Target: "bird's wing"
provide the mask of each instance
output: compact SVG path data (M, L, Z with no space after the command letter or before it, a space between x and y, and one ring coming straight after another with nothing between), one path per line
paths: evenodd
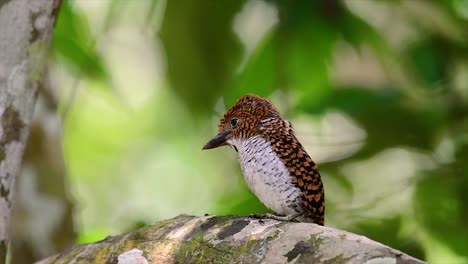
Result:
M263 125L261 129L263 136L269 140L272 147L286 166L292 178L294 184L300 189L302 205L305 210L305 216L312 219L314 223L324 225L325 199L324 189L319 171L316 164L311 158L297 139L293 130L289 122L281 119L269 120L267 122L275 122L275 124Z

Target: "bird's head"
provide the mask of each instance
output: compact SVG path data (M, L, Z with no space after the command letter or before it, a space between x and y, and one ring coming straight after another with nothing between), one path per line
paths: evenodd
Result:
M218 126L219 133L204 146L203 149L210 149L219 147L225 145L232 145L236 147L236 143L250 138L260 134L259 127L261 121L272 118L280 118L280 113L272 103L268 100L258 96L250 94L247 94L239 99L222 117Z

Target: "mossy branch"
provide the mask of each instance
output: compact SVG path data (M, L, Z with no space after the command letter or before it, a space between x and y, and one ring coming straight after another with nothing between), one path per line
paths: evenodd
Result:
M172 219L161 221L132 232L111 237L94 243L76 246L66 251L38 262L42 264L51 263L199 263L341 263L385 263L418 264L425 263L401 252L362 236L336 229L308 223L279 222L274 220L258 220L244 217L230 216L212 216L198 217L181 215Z

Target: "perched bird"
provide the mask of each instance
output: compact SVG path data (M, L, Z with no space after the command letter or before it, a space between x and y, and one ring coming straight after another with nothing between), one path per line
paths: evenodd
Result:
M218 128L220 132L203 147L203 149L211 149L226 145L234 147L239 154L240 162L244 177L250 188L261 201L266 206L275 212L276 214L252 215L257 218L269 218L284 221L296 220L315 223L320 225L324 224L325 201L323 184L317 166L307 153L296 137L290 122L283 119L275 106L268 100L255 95L247 94L238 100L225 114L220 121Z

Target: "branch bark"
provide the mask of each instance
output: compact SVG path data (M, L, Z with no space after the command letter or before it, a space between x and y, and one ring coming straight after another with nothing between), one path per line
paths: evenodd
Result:
M138 263L142 264L147 263L297 263L379 263L420 264L425 262L416 259L401 252L362 236L336 229L308 223L279 222L275 220L258 220L244 217L228 216L212 216L198 217L182 215L175 218L149 225L133 232L107 238L94 243L76 246L66 251L36 263L38 264L59 263L116 263L121 264Z
M4 263L7 250L9 235L9 227L15 178L19 171L24 150L29 131L29 126L32 116L38 86L46 60L47 49L52 31L60 0L2 0L0 4L0 263Z

